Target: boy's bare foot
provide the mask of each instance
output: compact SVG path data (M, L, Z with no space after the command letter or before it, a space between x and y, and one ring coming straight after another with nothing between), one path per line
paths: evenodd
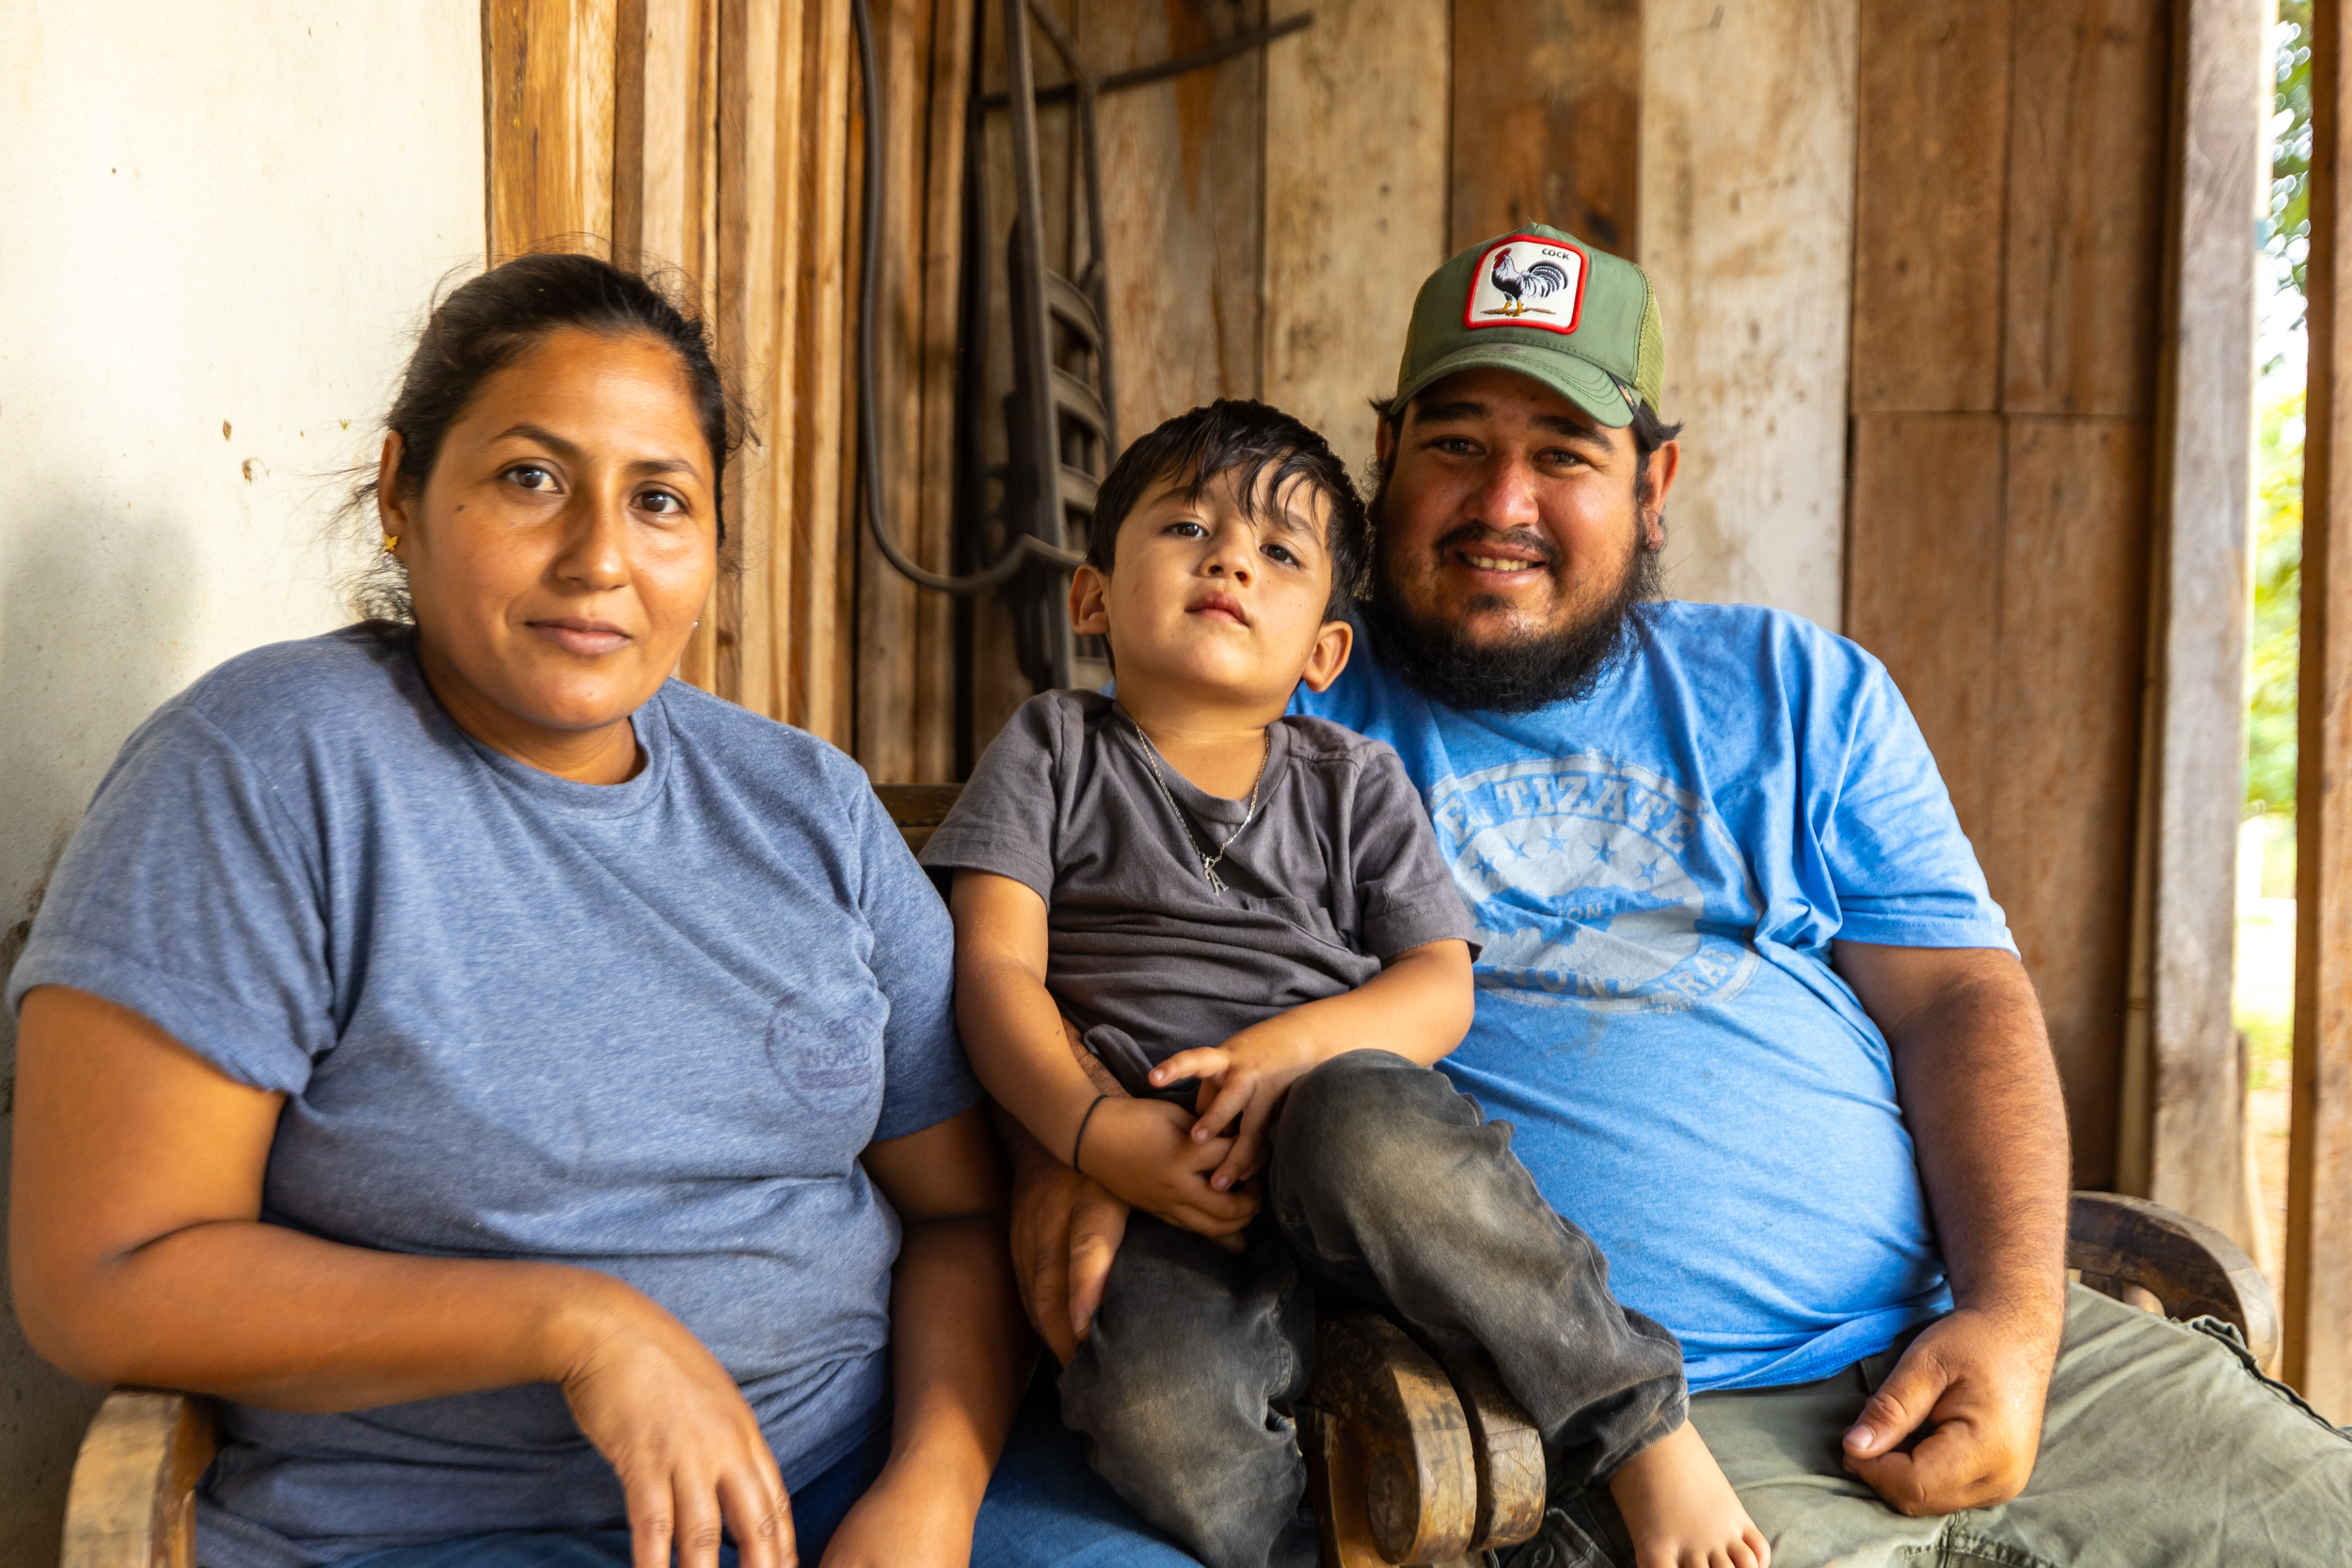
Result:
M1634 1544L1639 1568L1770 1568L1770 1547L1694 1428L1687 1422L1620 1466L1608 1483Z

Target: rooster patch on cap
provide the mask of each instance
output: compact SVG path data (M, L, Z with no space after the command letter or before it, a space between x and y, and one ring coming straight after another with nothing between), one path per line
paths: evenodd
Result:
M1464 324L1472 326L1515 325L1541 326L1557 332L1573 333L1581 307L1586 261L1574 247L1522 234L1497 244L1481 261L1474 273Z

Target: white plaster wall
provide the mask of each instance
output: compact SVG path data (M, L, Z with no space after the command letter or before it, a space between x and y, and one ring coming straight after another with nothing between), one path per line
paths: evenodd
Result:
M1679 598L1774 604L1836 629L1841 620L1856 125L1857 0L1645 0L1639 255L1659 291L1667 351L1662 414L1686 422L1681 475L1668 506L1667 592Z
M161 701L235 652L338 625L337 560L321 540L339 469L361 457L411 329L437 279L484 252L479 0L5 0L0 13L0 969L13 961L42 881L105 767L129 731ZM63 1490L80 1428L97 1397L41 1366L0 1314L0 1568L54 1564ZM0 1065L13 1069L14 1018L0 1019Z

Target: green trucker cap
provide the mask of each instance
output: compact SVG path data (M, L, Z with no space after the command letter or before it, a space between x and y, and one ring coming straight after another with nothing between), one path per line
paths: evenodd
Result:
M1518 372L1559 392L1607 427L1629 424L1635 411L1622 388L1659 409L1663 368L1662 328L1654 291L1641 267L1545 225L1532 225L1460 251L1429 277L1416 298L1395 396L1400 405L1439 379L1463 370L1488 368Z

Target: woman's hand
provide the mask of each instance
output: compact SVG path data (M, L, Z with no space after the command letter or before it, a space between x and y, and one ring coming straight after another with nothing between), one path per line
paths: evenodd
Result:
M975 1510L961 1499L943 1495L943 1488L927 1483L914 1466L892 1465L848 1513L824 1552L821 1568L965 1568L972 1555Z
M789 1504L772 1451L733 1379L690 1330L651 1300L631 1291L583 1332L584 1346L559 1385L582 1432L612 1465L624 1488L636 1568L670 1568L674 1544L679 1568L717 1568L723 1532L736 1543L741 1568L795 1568L798 1562Z
M1232 1235L1245 1227L1258 1206L1253 1196L1212 1189L1208 1175L1229 1161L1234 1142L1231 1138L1198 1140L1192 1135L1196 1118L1179 1107L1161 1101L1108 1097L1097 1103L1079 1148L1079 1168L1126 1202L1177 1227L1215 1239Z

